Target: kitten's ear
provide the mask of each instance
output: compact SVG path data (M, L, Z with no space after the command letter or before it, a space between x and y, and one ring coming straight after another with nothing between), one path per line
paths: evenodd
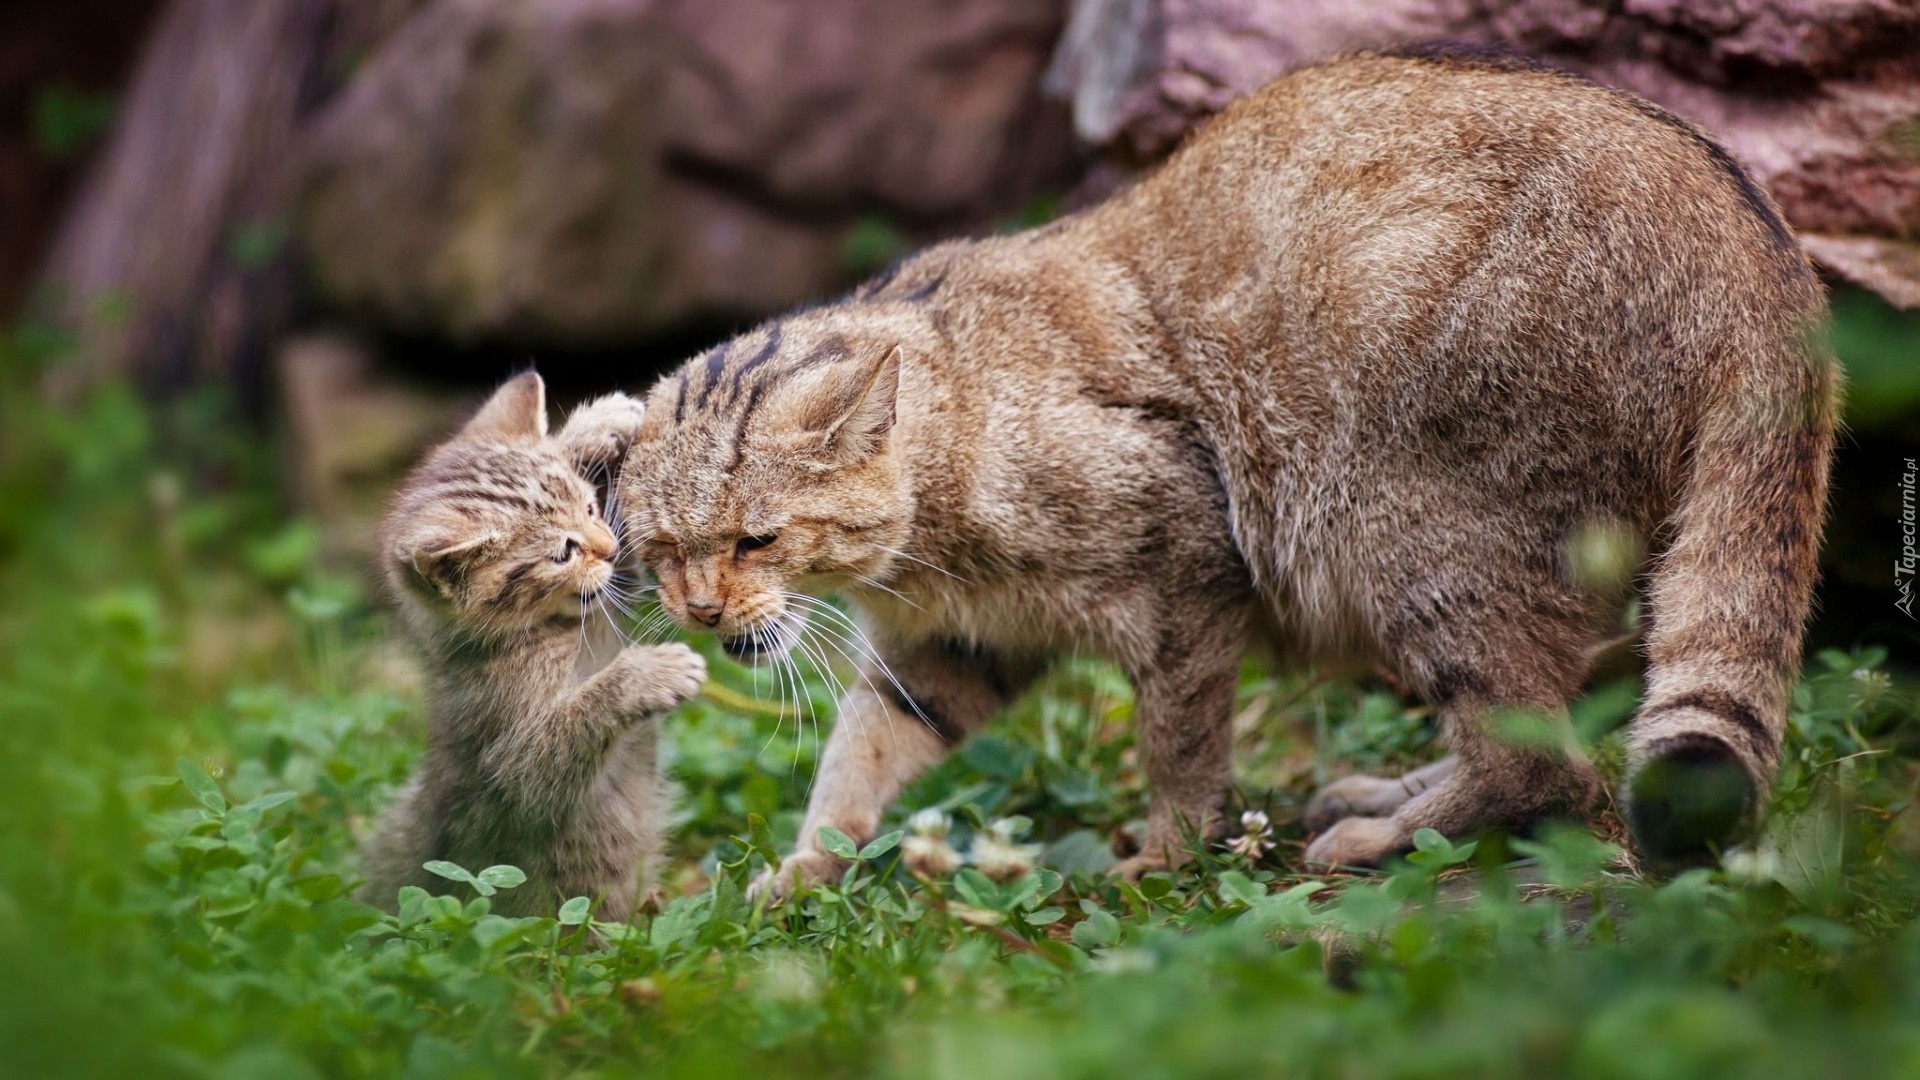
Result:
M451 598L454 592L466 579L472 562L492 541L491 533L463 541L428 540L412 551L409 562L415 585L445 598Z
M883 445L895 422L902 350L898 343L877 357L877 362L845 365L844 371L829 379L814 415L821 422L810 426L821 433L821 446L828 455L843 464L851 464L864 460Z
M511 379L499 388L463 430L465 435L520 441L538 441L546 436L548 428L544 382L537 372L528 371Z

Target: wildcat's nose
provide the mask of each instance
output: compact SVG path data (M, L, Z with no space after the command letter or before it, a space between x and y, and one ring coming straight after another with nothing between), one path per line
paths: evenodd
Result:
M719 623L725 602L709 599L690 599L686 602L686 609L691 616L710 627L715 626Z

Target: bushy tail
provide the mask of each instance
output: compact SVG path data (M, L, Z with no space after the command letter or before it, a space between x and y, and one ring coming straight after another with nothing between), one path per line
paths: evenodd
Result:
M1628 815L1640 853L1662 863L1698 859L1747 835L1757 823L1778 764L1790 691L1798 670L1802 630L1815 580L1838 388L1835 366L1821 350L1809 348L1788 362L1755 364L1709 406L1692 444L1691 472L1668 527L1672 540L1654 569L1650 591L1649 675L1645 699L1628 732Z

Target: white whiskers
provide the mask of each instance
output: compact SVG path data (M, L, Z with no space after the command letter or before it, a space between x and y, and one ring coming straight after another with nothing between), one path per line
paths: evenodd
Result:
M858 653L860 658L873 666L896 692L897 701L906 705L930 731L938 732L938 726L922 712L913 698L888 666L864 631L852 617L828 603L803 594L781 591L780 595L801 612L803 621L852 663L875 695L884 696L866 675L863 666L847 653L848 648ZM817 612L830 620L826 625L809 624L806 617Z
M920 565L964 584L973 584L964 578L942 567L904 551L884 545L874 544L873 546L898 557Z

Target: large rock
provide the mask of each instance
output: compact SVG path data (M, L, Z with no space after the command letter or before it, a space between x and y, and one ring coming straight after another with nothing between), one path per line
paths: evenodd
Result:
M846 253L849 230L879 217L915 239L976 226L1070 175L1076 154L1063 110L1043 103L1038 84L1063 18L1059 3L1024 0L567 0L435 0L388 40L314 125L304 185L302 232L317 280L330 299L405 331L582 346L622 344L708 319L760 314L842 287L861 269Z
M1074 0L1069 26L1049 77L1050 91L1071 101L1080 137L1130 161L1151 160L1168 152L1181 136L1234 98L1302 64L1335 53L1444 39L1511 46L1659 102L1717 135L1775 196L1815 257L1832 269L1908 307L1920 301L1920 116L1920 3L1895 0L1374 0Z

